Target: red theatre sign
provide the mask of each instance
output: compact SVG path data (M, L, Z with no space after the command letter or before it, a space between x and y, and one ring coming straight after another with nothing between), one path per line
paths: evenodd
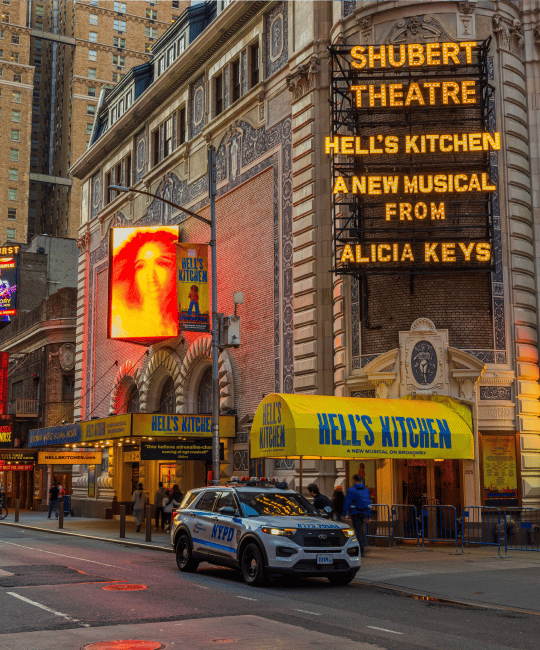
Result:
M0 415L5 415L7 412L8 384L8 374L9 352L0 352Z

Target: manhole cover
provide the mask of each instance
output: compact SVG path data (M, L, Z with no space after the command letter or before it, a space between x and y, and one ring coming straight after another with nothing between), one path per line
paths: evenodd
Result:
M108 585L103 587L104 590L121 591L133 591L145 589L148 587L146 585L134 584L117 584L115 585Z
M134 640L114 640L110 641L106 641L88 645L82 647L82 650L159 650L164 647L161 643L156 641Z

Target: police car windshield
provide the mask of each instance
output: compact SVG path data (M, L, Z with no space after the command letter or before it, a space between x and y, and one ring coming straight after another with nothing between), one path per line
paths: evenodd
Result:
M244 515L250 517L261 515L274 516L315 516L319 517L320 513L304 498L298 494L294 493L254 492L243 491L239 490L237 493Z

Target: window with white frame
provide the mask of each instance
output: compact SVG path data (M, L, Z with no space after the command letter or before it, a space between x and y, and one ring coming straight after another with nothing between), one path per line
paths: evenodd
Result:
M92 14L91 12L89 19L89 23L92 25L98 25L98 15L96 14Z
M92 133L93 125L92 123L87 123L86 128L86 134L90 134Z
M113 64L119 66L125 66L125 56L113 55Z
M12 96L12 102L19 103L21 103L21 92L19 91L13 91Z
M7 228L6 233L6 239L9 240L16 240L16 230L12 228Z
M88 60L93 61L97 61L97 51L95 50L89 50L88 56Z
M14 141L20 141L20 130L11 129L11 140Z
M88 68L88 77L91 78L96 78L97 76L97 69L95 68Z
M18 169L12 168L10 168L9 171L9 180L13 181L17 181L19 180L18 173Z
M15 208L8 208L8 212L7 217L9 220L16 220L17 216L17 209Z
M11 119L12 122L21 122L21 111L17 110L12 110L12 114Z
M114 11L115 11L119 13L126 13L126 3L118 2L115 1L114 4Z
M91 97L96 97L96 87L88 87L87 91L87 95Z
M10 151L10 160L14 161L18 161L19 159L19 151L20 150L11 148Z
M114 28L116 31L120 31L122 32L126 30L126 21L115 19L114 22Z
M148 8L146 10L146 18L149 19L153 20L157 20L157 12L156 10L152 10Z
M97 43L98 37L98 33L96 32L91 31L90 33L89 31L89 41L92 42Z
M125 38L116 37L116 35L113 39L113 43L115 47L120 48L125 48Z
M8 188L8 200L15 201L19 200L18 199L18 190L15 188Z
M12 34L11 37L11 44L16 44L16 45L20 44L20 36L17 34Z
M95 105L87 105L87 115L95 115L95 111L96 109Z
M146 37L153 38L157 38L157 28L150 27L146 27L145 29L145 33Z

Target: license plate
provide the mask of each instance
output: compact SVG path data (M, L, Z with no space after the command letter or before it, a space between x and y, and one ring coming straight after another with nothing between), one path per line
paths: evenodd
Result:
M317 555L317 564L320 565L332 565L333 563L333 559L331 555L324 555L320 554L322 555Z

